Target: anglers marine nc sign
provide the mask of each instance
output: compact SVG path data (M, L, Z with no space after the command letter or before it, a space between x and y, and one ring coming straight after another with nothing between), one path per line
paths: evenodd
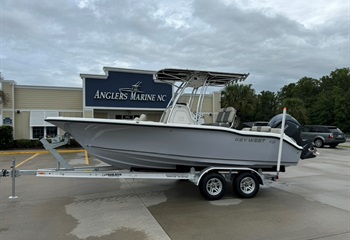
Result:
M96 90L95 94L94 99L105 99L118 100L127 101L125 100L134 101L149 101L153 102L158 101L165 102L167 98L167 95L163 94L157 94L143 93L145 92L139 90L142 83L143 82L139 81L135 84L131 86L133 87L129 88L120 88L118 92L103 92L105 91Z
M109 71L106 79L85 77L85 85L84 89L85 93L85 106L90 107L102 107L125 108L144 108L153 109L166 108L166 107L172 96L172 86L164 83L156 83L153 79L153 75L148 73L118 72L113 72Z

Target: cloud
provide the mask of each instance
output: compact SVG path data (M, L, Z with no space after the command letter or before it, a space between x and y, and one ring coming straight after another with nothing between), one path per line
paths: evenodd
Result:
M263 90L277 91L284 85L296 81L305 76L317 78L328 74L336 68L349 67L349 4L338 0L335 5L324 0L310 3L303 1L288 2L288 9L285 1L238 1L193 0L165 1L146 0L142 1L105 1L101 0L47 1L4 0L0 4L1 35L0 62L0 70L5 78L15 80L22 85L38 85L81 86L80 73L103 74L102 66L156 70L166 67L232 72L251 72L250 77L246 80L259 92Z

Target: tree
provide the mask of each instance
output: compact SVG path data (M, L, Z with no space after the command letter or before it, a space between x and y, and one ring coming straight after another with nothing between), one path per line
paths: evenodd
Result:
M341 69L337 69L331 72L329 76L323 76L320 80L320 89L322 92L325 91L332 91L334 87L339 87L345 92L350 89L350 68L343 68Z
M221 95L221 107L234 107L237 111L237 115L240 122L249 121L254 120L255 102L255 92L251 84L247 85L241 84L234 84L226 87L222 90Z
M331 72L330 76L323 76L319 81L319 93L315 96L315 100L313 106L309 109L310 115L310 122L315 124L332 125L336 125L345 132L350 132L350 88L350 68L344 68L342 69L337 69Z
M282 99L293 98L294 96L294 90L296 86L296 84L295 83L291 83L282 87L280 92L278 92L278 95L280 99Z
M3 125L5 126L0 126L0 150L5 150L10 149L13 145L13 127L11 126Z
M0 104L4 103L2 104L7 105L5 104L9 101L7 101L5 93L0 89ZM1 72L0 73L0 82L4 80L4 79Z
M319 80L306 77L301 78L297 83L292 83L284 86L278 94L280 104L285 103L292 104L293 108L297 107L295 103L295 99L298 99L299 103L304 107L303 111L301 107L297 112L302 115L300 115L305 123L314 124L338 125L347 128L345 123L344 114L348 111L345 108L349 102L344 99L350 87L350 74L349 67L332 71L330 75L321 77ZM287 100L289 99L294 99L294 100Z
M317 95L317 100L313 106L310 110L310 119L309 123L313 124L328 125L333 125L334 119L334 115L333 111L334 109L334 105L333 100L328 96L330 95L326 92L321 92L321 93Z
M307 109L313 105L319 92L319 81L315 79L311 78L303 77L298 81L293 90L293 98L298 98L303 100L303 104L306 109Z
M8 101L7 100L6 95L1 89L0 92L0 103L1 105L3 103L5 106Z
M288 114L292 115L295 118L302 124L305 124L307 121L308 117L306 108L303 105L303 100L299 98L288 98L283 101L282 105L278 111L278 112L282 112L283 111L283 107L286 107L287 109Z
M262 91L261 93L256 96L256 108L255 119L258 120L267 121L271 119L277 113L276 109L277 105L277 96L278 95L273 92L267 91Z

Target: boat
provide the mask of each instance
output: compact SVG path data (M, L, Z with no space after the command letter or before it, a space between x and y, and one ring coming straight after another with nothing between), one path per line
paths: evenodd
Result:
M147 121L144 114L132 120L60 117L47 117L46 121L62 129L76 140L81 146L98 159L114 167L122 169L177 170L186 170L190 168L203 169L207 167L245 167L267 171L275 171L277 164L281 134L281 129L277 127L280 122L280 115L270 121L272 125L239 130L232 128L236 115L236 110L232 107L221 109L215 122L211 124L204 123L201 111L205 92L212 87L222 87L245 80L249 74L228 73L180 69L163 69L155 73L154 80L173 85L176 90L173 95L159 122ZM311 146L307 144L303 146L299 140L300 134L300 124L290 115L286 120L286 124L290 123L288 130L297 129L290 136L283 134L283 142L281 160L281 168L296 165L301 158L308 158L314 156ZM190 91L192 97L185 103L180 103L181 96ZM190 109L196 109L195 114Z

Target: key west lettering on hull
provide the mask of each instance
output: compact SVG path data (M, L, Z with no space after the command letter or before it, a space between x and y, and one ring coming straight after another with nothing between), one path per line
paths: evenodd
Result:
M240 137L236 137L235 140L235 142L248 142L261 143L265 142L265 139L257 138L252 138Z
M94 99L101 99L116 100L120 100L124 101L128 100L133 101L141 101L160 102L165 102L167 97L167 95L149 94L142 93L136 92L130 92L130 96L128 92L105 92L98 90L96 90L96 92L94 96Z

